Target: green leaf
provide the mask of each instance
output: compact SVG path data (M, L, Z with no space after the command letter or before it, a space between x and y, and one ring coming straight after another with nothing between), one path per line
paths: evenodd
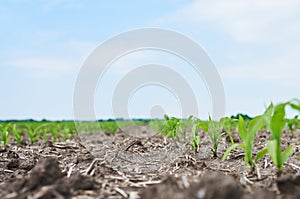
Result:
M257 153L257 154L254 161L257 162L269 152L268 149L269 148L265 148L263 149Z
M250 155L252 156L252 148L254 141L256 133L265 125L265 121L263 117L261 116L256 116L250 121L248 129L248 132L246 136L246 142L245 140L246 150L246 154L248 154L248 156L247 157L251 159L249 159L251 162L252 157L250 157Z
M241 145L237 143L232 145L231 145L225 152L222 158L222 161L224 161L231 151L237 147Z
M208 124L204 122L199 119L197 121L198 128L204 129L203 130L204 132L208 132L209 128L208 130Z
M167 135L166 133L166 138L172 137L173 134L172 131L168 131Z
M168 115L166 114L165 113L164 118L167 122L169 119Z
M195 137L198 133L198 125L197 124L193 124L192 129L192 136Z
M200 141L200 137L199 136L195 136L192 142L192 149L197 149L199 145Z
M284 104L280 104L275 107L273 115L271 119L270 129L272 134L272 137L277 140L280 140L281 134L284 127L286 123L285 116L285 109L286 103L282 103Z
M281 154L281 159L283 164L289 157L293 152L293 148L294 150L293 146L288 146Z
M278 158L279 158L277 154L277 142L276 140L272 140L267 142L267 147L273 163L275 165L278 167L279 167L279 162Z
M243 118L240 114L239 116L238 127L239 134L243 142L247 141L246 140L247 134L245 126L245 123Z
M228 117L223 117L220 119L220 123L232 122L230 121L232 120Z
M10 126L12 124L10 123L9 123L5 125L3 129L3 131L5 131L6 132Z
M190 121L194 118L192 117L194 116L190 115L187 120Z
M226 133L229 138L231 142L231 144L234 144L234 140L231 134L231 133L226 131L225 133Z
M294 99L290 101L289 104L293 109L300 111L300 100L298 99Z
M250 134L254 134L254 135L265 125L265 121L263 117L263 116L260 115L255 117L250 121L249 126L249 130Z
M289 106L290 104L291 108L295 109L296 110L300 111L300 106L295 104L290 103Z
M271 117L273 112L274 106L272 102L267 108L264 113L263 116L265 120L267 128L270 129L271 129L270 125L271 121Z

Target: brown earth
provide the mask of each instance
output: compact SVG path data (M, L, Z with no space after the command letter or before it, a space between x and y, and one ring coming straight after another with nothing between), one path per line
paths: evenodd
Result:
M132 126L118 131L115 136L108 133L90 134L81 134L79 139L63 143L51 142L44 143L40 141L32 145L26 142L21 146L17 146L11 143L7 149L0 151L0 198L28 198L32 199L45 198L127 198L131 199L140 198L150 199L155 198L193 198L197 199L214 198L253 198L257 199L282 198L300 198L300 162L297 158L300 153L300 132L295 132L293 136L286 131L282 140L282 147L290 145L295 146L293 154L284 166L284 171L279 177L268 155L256 163L256 172L250 172L249 168L244 168L243 157L243 151L238 148L231 153L226 161L222 162L221 158L224 152L231 144L228 138L224 136L221 141L217 158L213 158L210 148L211 143L207 135L200 131L201 144L199 153L192 151L188 142L169 139L165 142L162 136L154 133L145 126L141 127ZM255 154L264 147L269 137L269 133L259 132L256 137L254 149ZM235 141L240 142L236 132L232 132ZM134 137L140 132L143 136Z

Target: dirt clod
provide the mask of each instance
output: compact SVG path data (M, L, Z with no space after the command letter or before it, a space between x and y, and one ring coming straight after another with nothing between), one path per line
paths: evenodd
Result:
M68 179L69 187L75 190L90 190L94 189L95 186L94 185L95 183L92 178L78 174L72 176Z
M296 196L294 197L300 198L300 177L299 175L295 176L289 175L284 175L286 176L281 176L277 181L277 185L280 192L287 195L292 196Z
M237 199L242 198L243 194L243 191L239 184L236 182L232 176L228 176L224 175L214 172L215 173L208 173L203 176L199 179L199 183L196 183L191 186L191 192L193 196L193 198L204 199L211 199L215 198L226 199Z
M149 199L156 198L162 199L167 198L181 198L204 199L212 199L216 198L225 199L238 199L243 197L243 190L234 179L233 177L229 176L221 175L217 173L209 173L199 178L199 182L195 182L191 184L189 188L183 189L185 188L179 186L180 180L173 177L169 177L160 184L156 185L150 187L145 189L141 194L141 198Z
M32 170L30 176L28 184L28 189L32 191L42 186L51 184L55 183L56 180L62 177L62 174L58 165L58 163L56 159L50 158L46 158L48 159L41 159Z
M7 169L11 169L9 170L15 169L19 167L20 163L19 159L16 159L14 158L9 161L11 162L8 162L7 167Z
M169 176L168 178L164 180L161 184L155 185L145 189L141 194L141 198L147 199L151 199L155 198L160 199L170 198L179 199L184 198L185 194L184 190L180 189L178 185L177 180L173 177Z

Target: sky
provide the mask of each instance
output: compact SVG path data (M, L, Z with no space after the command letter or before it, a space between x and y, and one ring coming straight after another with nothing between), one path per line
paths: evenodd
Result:
M187 36L202 46L213 61L222 79L226 98L226 116L241 113L255 115L263 113L266 105L271 102L277 103L300 97L299 65L300 61L300 0L226 0L194 1L190 0L112 1L45 0L41 1L23 0L0 1L0 92L0 119L49 119L54 120L73 119L73 93L77 77L84 62L97 46L120 33L140 28L153 27L171 30ZM131 70L144 64L159 63L178 71L192 87L198 103L199 117L205 117L212 112L212 99L203 78L199 78L187 63L172 54L150 50L128 54L113 63L96 88L94 110L97 118L113 118L122 116L112 114L111 106L115 85ZM165 87L149 85L133 92L128 102L128 111L131 118L148 117L159 117L165 112L170 115L180 116L180 101Z

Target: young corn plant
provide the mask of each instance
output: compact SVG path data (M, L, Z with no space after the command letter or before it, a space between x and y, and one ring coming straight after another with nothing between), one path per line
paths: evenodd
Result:
M173 117L170 118L169 116L165 115L164 114L164 119L165 119L163 127L162 132L165 137L166 138L170 137L174 139L179 139L179 135L178 134L180 127L180 119ZM165 142L166 144L166 139Z
M217 152L219 143L221 138L224 134L222 131L222 129L225 119L220 119L220 121L218 122L213 121L210 115L209 118L208 122L203 122L200 120L198 120L198 124L199 128L202 128L208 135L209 136L213 146L212 145L211 150L213 153L213 157L217 157Z
M199 129L200 119L193 119L194 123L193 121L192 130L192 139L191 146L194 151L195 149L196 154L197 153L199 152L200 144L200 136L198 134Z
M238 125L238 129L239 135L242 141L242 143L241 144L237 143L231 145L225 152L223 156L222 160L223 162L232 150L238 147L241 147L244 151L244 165L246 168L247 164L250 166L251 171L254 171L255 167L253 160L252 153L253 145L256 133L263 127L265 126L265 121L262 115L258 116L257 116L250 121L248 127L246 125L244 120L242 116L239 116ZM257 155L258 156L263 156L262 152ZM256 157L257 160L261 158L262 157Z
M300 121L299 123L298 115L295 115L297 116L293 116L295 117L291 119L286 119L287 125L292 135L294 135L294 132L297 128L298 130L299 125Z
M236 124L238 120L234 118L224 117L220 119L223 124L223 129L222 133L224 133L229 137L231 144L234 144L234 140L232 135L231 132L236 129Z
M267 110L264 115L264 118L266 122L266 125L272 136L271 140L267 142L267 150L271 157L273 164L277 167L279 176L281 174L283 170L283 166L285 162L293 152L293 146L289 146L283 151L282 152L281 145L281 138L283 130L286 124L285 115L286 115L285 111L285 107L291 103L289 102L285 103L279 104L275 106L271 103L267 109Z
M26 126L28 130L28 132L29 140L31 144L35 143L38 139L40 135L38 131L42 128L46 126L48 124L43 124L36 127L34 127L31 125L27 124Z
M48 142L48 129L44 128L42 132L42 138L44 142L44 143Z
M182 131L184 140L186 141L187 137L187 131L188 127L192 126L194 121L193 120L193 116L189 116L189 118L187 119L181 120L180 124L180 128Z
M4 148L5 149L6 149L8 142L12 137L9 135L8 128L9 128L11 124L9 122L8 124L0 125L0 127L2 127L1 131L1 135L2 141L1 141Z
M69 139L77 138L75 137L77 137L77 133L76 129L74 125L70 125L67 127L69 136L68 135Z
M17 126L18 125L14 124L12 129L14 136L15 139L17 143L17 145L21 145L22 141L23 141L23 137L21 133L17 128Z
M115 133L119 128L118 123L117 125L116 121L103 121L99 122L99 125L102 131L107 132L114 134L115 134Z
M62 131L62 141L64 141L64 142L68 140L70 138L72 138L73 131L70 129L68 128L70 127L64 127Z
M59 138L59 134L60 134L59 130L60 126L58 123L54 123L56 124L52 125L51 132L52 133L52 137L51 138L53 142L54 140L54 142L58 140Z

